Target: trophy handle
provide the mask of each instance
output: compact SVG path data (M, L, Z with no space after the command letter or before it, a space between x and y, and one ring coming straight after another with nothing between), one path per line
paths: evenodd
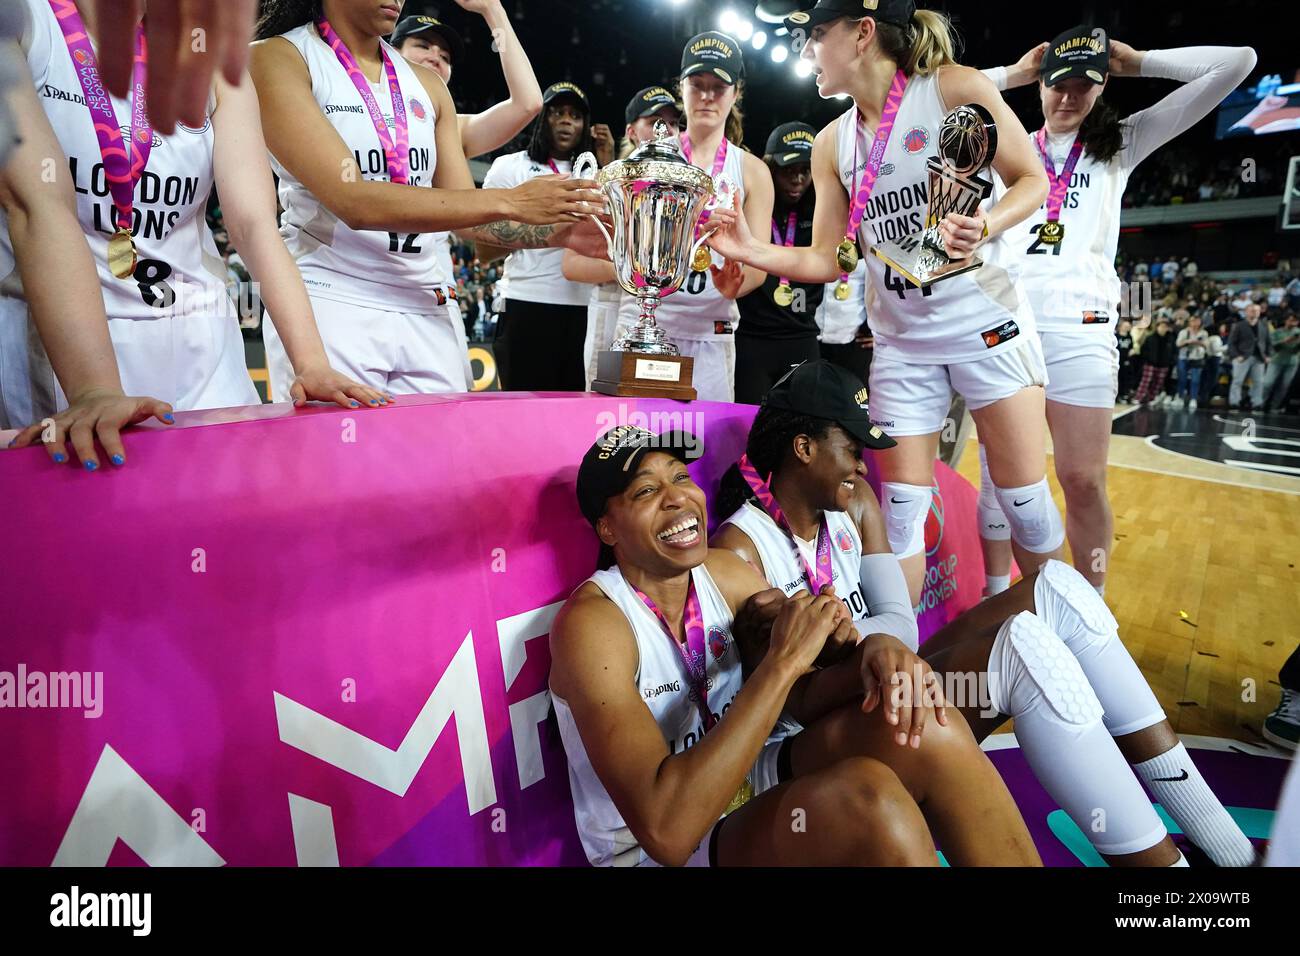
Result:
M594 215L589 216L607 240L607 249L610 260L614 260L615 252L614 241L611 234L598 217Z

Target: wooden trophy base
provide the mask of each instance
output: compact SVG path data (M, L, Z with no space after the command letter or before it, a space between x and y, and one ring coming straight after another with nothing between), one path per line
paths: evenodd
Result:
M630 351L606 351L599 352L596 378L591 387L597 393L617 396L666 398L687 401L696 400L697 392L691 385L693 369L693 358L689 356L649 354Z

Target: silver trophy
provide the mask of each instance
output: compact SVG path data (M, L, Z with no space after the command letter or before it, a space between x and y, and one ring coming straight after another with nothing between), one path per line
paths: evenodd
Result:
M997 149L996 123L991 113L979 104L967 104L954 109L946 115L940 127L938 142L939 155L930 157L927 163L929 175L928 209L924 229L919 233L873 246L871 251L912 284L924 288L939 280L953 277L980 267L983 261L974 256L954 260L947 253L937 226L950 213L974 217L981 202L991 193L992 183L978 175L991 165Z
M680 353L655 323L655 312L661 298L679 290L712 230L695 238L700 219L719 199L730 200L731 190L726 183L716 185L709 173L685 161L676 136L661 122L655 124L655 138L639 146L631 155L602 169L597 177L614 225L613 235L597 220L608 242L608 249L620 286L641 303L638 323L612 345L612 350L672 356Z

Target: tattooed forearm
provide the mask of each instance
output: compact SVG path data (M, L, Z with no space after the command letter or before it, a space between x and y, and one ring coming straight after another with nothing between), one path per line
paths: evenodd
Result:
M465 238L509 249L531 249L548 247L557 225L531 225L504 220L469 228L456 229L457 234Z

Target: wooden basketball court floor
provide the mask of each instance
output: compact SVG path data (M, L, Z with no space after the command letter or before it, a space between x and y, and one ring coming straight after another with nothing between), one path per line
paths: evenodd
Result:
M1119 622L1121 637L1150 683L1177 733L1234 739L1281 753L1260 736L1262 721L1279 701L1278 669L1300 641L1300 478L1254 471L1169 452L1137 437L1113 434L1107 474L1108 490L1115 517L1114 544L1105 597ZM973 437L959 463L958 471L978 488L980 467ZM1064 514L1065 504L1049 455L1048 476L1056 502Z

